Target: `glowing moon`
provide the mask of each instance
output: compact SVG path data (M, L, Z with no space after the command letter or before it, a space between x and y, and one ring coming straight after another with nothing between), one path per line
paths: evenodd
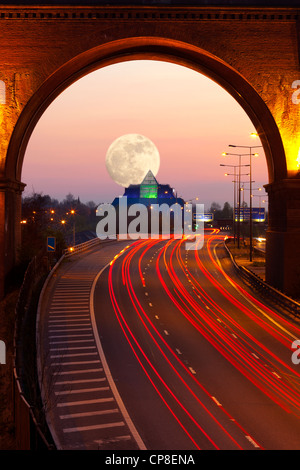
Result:
M155 177L160 167L160 156L157 148L151 140L139 134L127 134L116 139L109 147L106 156L106 167L109 174L116 183L124 187L128 187L131 184L140 184L148 171L151 170Z

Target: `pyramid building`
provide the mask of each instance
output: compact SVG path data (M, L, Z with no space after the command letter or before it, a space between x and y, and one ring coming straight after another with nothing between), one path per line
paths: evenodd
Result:
M184 204L184 200L181 198L177 198L177 195L175 191L170 185L166 184L159 184L151 170L149 170L146 174L143 180L140 184L130 185L126 188L123 196L127 196L127 202L128 206L133 204L140 203L145 205L149 207L153 204L169 204L167 205L180 204L183 208ZM118 204L119 198L117 198L113 201L113 205L117 206Z
M147 173L140 186L140 198L156 199L158 195L158 184L156 179L150 169Z

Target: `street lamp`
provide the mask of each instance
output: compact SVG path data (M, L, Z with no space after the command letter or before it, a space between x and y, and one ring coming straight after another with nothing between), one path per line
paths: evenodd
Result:
M249 239L250 237L249 256L250 262L252 261L253 245L253 234L252 229L253 231L252 222L252 200L251 196L252 192L252 160L253 152L252 154L253 149L262 147L261 145L257 146L247 146L229 145L229 147L238 148L245 148L249 149L250 169L250 218L249 222L250 228L250 234ZM250 135L257 138L257 134L253 133ZM258 156L258 154L254 154L254 156Z
M234 185L234 216L233 214L234 220L234 242L236 237L235 230L235 218L236 194L236 183L238 183L238 181L236 179L236 168L239 166L232 165L233 168L234 166L234 173L225 173L225 176L234 176L234 181L233 179ZM241 175L239 172L239 177L241 176L249 176L249 173L245 174L243 174ZM239 238L240 234L238 234L238 248L239 246ZM219 166L223 166L222 164ZM228 165L223 165L226 166ZM231 166L230 164L229 166Z
M238 208L238 213L237 228L237 232L238 248L240 248L240 215L241 195L241 167L248 167L251 165L241 165L241 157L249 154L236 154L224 152L223 151L222 156L238 156L239 158L239 164L235 166L238 167L239 168L238 177L238 204L237 202ZM234 222L235 220L235 210L234 212ZM233 166L235 165L225 165L228 166Z
M75 210L71 209L73 210L70 210L71 215L73 215L73 245L75 248Z
M234 168L234 189L234 200L233 217L233 221L234 239L234 244L236 240L236 224L235 217L236 199L236 182L237 184L236 177L236 170L237 166L233 165L230 165L220 164L221 165L219 166L230 167ZM227 176L230 174L226 173L225 172L225 176Z

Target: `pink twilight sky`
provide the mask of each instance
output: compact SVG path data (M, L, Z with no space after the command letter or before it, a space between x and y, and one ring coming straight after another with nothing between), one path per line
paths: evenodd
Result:
M233 169L220 167L220 163L237 164L239 157L221 157L222 152L247 153L247 149L230 149L227 145L260 145L259 139L254 140L249 135L256 130L245 112L228 93L210 79L190 69L173 64L155 61L129 61L103 68L84 77L65 90L49 107L39 121L28 144L23 167L22 180L27 186L23 196L30 195L34 190L61 200L70 192L84 202L92 200L96 203L112 201L114 197L123 194L125 189L113 182L106 169L105 158L109 146L117 137L130 133L142 134L154 142L160 153L160 168L156 176L159 183L170 184L186 200L198 197L207 210L214 200L222 205L226 201L233 203L233 176L224 177L226 170L231 174ZM268 182L267 167L263 149L258 149L259 157L253 159L253 169L254 189ZM245 155L242 162L249 163L249 158ZM254 198L254 205L258 205L259 198ZM248 173L247 167L241 173ZM245 175L242 180L250 180Z

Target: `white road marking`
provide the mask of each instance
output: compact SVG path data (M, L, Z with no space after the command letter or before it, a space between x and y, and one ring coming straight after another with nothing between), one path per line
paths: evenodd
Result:
M89 400L82 400L78 401L61 403L57 403L56 407L62 407L79 406L89 404L105 403L114 401L114 398L112 397L108 397L106 398L97 399Z
M53 362L52 361L51 366L62 365L81 365L85 364L100 363L100 360L94 360L92 361L81 361L59 362Z
M257 448L260 446L250 437L252 436L247 435L245 436L248 441L255 447Z
M220 402L216 399L217 398L212 396L213 401L218 405L216 406L220 406L221 407L222 406Z
M91 369L85 369L87 368L79 370L74 370L60 371L54 374L54 375L58 376L65 375L85 374L86 373L96 373L103 372L103 368Z
M78 432L83 431L99 429L103 429L121 426L125 426L125 422L121 421L123 422L109 423L96 425L84 426L80 427L70 428L63 429L63 432L66 433Z
M99 377L101 378L89 379L70 380L59 381L55 382L55 386L60 385L70 385L84 383L88 383L101 382L106 380L106 378L104 377Z
M89 412L75 413L63 415L59 415L60 419L66 419L82 417L92 416L109 414L113 413L117 413L120 411L116 408L114 409L101 410Z
M279 375L274 371L271 373L277 377L277 378L281 379L281 376Z
M94 387L96 388L70 390L59 391L55 392L55 395L59 396L63 395L76 394L80 393L80 394L84 393L88 393L98 391L105 391L109 390L109 387Z
M112 376L108 365L106 359L99 336L95 318L94 301L94 296L96 285L101 275L104 271L111 264L108 264L102 268L95 277L92 284L90 295L90 305L91 319L94 332L94 336L103 367L110 386L115 399L126 422L140 450L146 450L146 447L142 439L132 421L124 404L118 391L115 383Z
M83 340L70 340L69 339L68 344L71 343L81 343L94 342L94 339L87 339ZM49 344L53 345L64 344L67 342L63 341L50 341ZM58 337L60 337L59 335Z
M95 352L88 352L86 353L79 353L67 354L63 353L54 355L50 355L50 358L57 358L78 357L87 356L96 355L99 353Z

